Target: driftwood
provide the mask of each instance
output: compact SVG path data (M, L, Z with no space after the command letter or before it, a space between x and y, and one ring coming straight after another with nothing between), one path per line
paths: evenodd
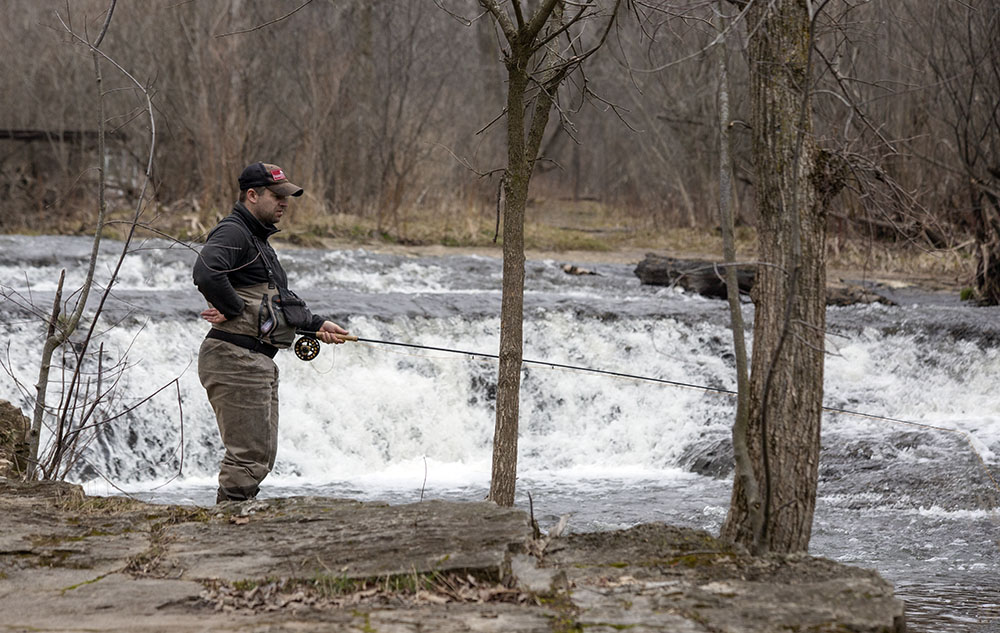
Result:
M639 278L642 284L661 286L676 286L703 296L722 299L726 299L726 284L723 263L704 260L687 260L649 253L636 267L634 272ZM893 305L894 302L866 288L841 282L828 284L826 304L839 306L876 302ZM737 275L740 293L749 294L755 279L756 265L737 265Z
M677 286L704 296L725 299L726 295L725 270L722 264L705 260L685 260L649 253L636 267L634 271L644 285ZM741 293L748 293L753 285L756 269L754 265L737 265L737 278Z

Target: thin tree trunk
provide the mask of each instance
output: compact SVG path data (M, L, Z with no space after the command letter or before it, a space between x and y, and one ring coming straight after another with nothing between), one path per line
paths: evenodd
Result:
M38 472L38 458L42 421L45 412L48 382L52 356L56 349L63 345L76 330L88 300L100 247L106 212L104 159L106 154L105 143L105 118L103 84L100 59L97 49L108 29L116 2L111 0L104 25L94 45L92 53L97 91L98 171L98 185L97 218L90 259L84 283L80 291L76 308L60 328L55 326L60 307L54 307L48 333L43 348L36 385L36 399L28 441L29 447L27 479L35 479ZM61 275L60 290L63 279Z
M480 4L493 16L503 33L509 48L504 54L508 75L506 119L507 129L508 163L504 177L503 279L498 381L492 474L489 499L502 506L513 506L516 483L520 377L523 347L524 221L529 183L554 102L554 93L566 75L602 46L613 24L620 0L615 1L599 42L590 49L575 54L567 61L556 52L556 38L593 6L590 2L581 3L568 25L563 23L562 3L557 0L541 0L526 21L520 0L509 3L515 15L512 21L496 0L480 0ZM524 118L529 83L536 87L530 123ZM533 75L529 73L529 64L536 68Z
M524 100L529 78L522 68L510 68L509 74L508 121L508 170L505 183L504 232L503 251L504 255L501 318L500 363L497 393L497 409L490 499L502 506L513 506L516 478L520 373L523 351L524 232L524 223L528 189L535 163L553 105L552 92L560 80L549 77L552 83L544 82L535 98L530 125L525 139ZM512 117L510 113L516 109L520 113Z
M748 435L749 431L749 388L748 362L737 274L734 229L735 222L732 207L732 165L730 155L730 121L728 79L728 57L726 40L721 40L716 47L718 79L719 169L719 199L720 221L722 229L727 295L730 312L737 380L737 403L735 421L732 429L735 469L734 479L739 481L743 498L739 503L747 509L749 523L754 534L761 533L763 521L763 509L750 455ZM717 31L723 33L725 26L721 21L723 0L720 0L717 15ZM732 505L738 504L735 498Z
M524 69L512 60L508 65L507 127L508 163L504 184L505 200L503 224L503 274L499 363L492 473L489 499L502 506L513 506L516 481L519 407L519 395L523 337L524 244L523 237L524 218L530 169L526 156L524 133L524 98L528 77Z

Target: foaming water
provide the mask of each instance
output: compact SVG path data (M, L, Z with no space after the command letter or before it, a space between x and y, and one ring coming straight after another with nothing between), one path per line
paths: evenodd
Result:
M813 553L851 564L877 568L911 601L911 630L977 631L997 616L1000 566L996 488L987 471L997 471L1000 436L1000 311L943 304L831 308L825 380L826 405L897 420L825 413ZM404 503L430 498L482 500L489 488L497 361L468 354L354 343L324 348L311 364L279 353L281 416L278 461L262 492L263 497L310 494ZM731 457L726 453L735 404L729 394L527 363L522 374L517 506L532 509L544 528L569 513L571 531L614 529L652 520L718 531L729 503ZM128 368L102 413L111 420L94 439L72 478L96 495L128 492L153 502L212 504L221 446L212 412L197 377L197 351L208 326L196 317L204 304L190 282L191 250L160 250L152 242L127 258L107 309L116 324L97 328L109 362L125 358ZM670 289L639 286L630 266L596 265L597 276L565 276L558 261L528 261L524 358L732 390L736 389L726 304ZM499 335L500 260L487 257L410 258L355 251L286 250L281 253L293 285L317 309L364 337L496 355ZM0 381L0 396L29 411L43 331L20 303L29 295L40 306L50 305L59 268L70 269L70 287L88 250L81 239L0 237L4 297L0 313L10 337L6 360L14 379ZM98 271L111 269L120 246L110 242Z

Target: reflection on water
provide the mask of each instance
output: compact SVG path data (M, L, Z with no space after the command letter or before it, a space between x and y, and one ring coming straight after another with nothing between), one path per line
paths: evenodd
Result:
M947 579L937 579L922 583L896 583L896 595L905 601L909 633L947 632L994 633L1000 632L1000 594L995 584L985 585L979 589L953 584ZM995 577L990 577L990 583L996 583Z

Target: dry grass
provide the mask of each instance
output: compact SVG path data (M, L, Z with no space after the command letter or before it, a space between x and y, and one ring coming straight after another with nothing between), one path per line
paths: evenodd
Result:
M827 241L827 265L830 277L843 276L858 278L873 277L920 283L929 287L961 289L972 285L976 264L973 252L967 248L945 249L930 249L914 243L876 243L859 239L844 239L833 237Z
M591 201L533 200L526 211L525 232L525 249L539 251L580 251L607 252L642 249L680 252L712 257L721 252L721 238L710 230L656 226L650 219L631 214L626 210ZM288 240L300 244L319 243L331 236L340 240L362 244L436 245L462 247L490 247L503 243L502 224L498 236L496 209L481 208L411 209L397 218L386 218L381 225L372 217L347 214L295 216L294 210L284 227ZM743 229L738 232L739 251L750 254L755 247L753 230Z
M552 253L591 253L596 258L632 261L646 252L657 252L685 258L721 259L722 249L721 233L717 227L689 227L665 226L632 210L592 201L571 201L556 199L533 199L526 212L525 245L528 251ZM410 209L380 219L371 214L325 213L313 200L294 201L276 240L303 246L356 245L379 249L405 246L497 249L502 242L502 232L494 243L497 226L496 210L491 205L454 203ZM863 239L832 236L828 239L828 266L831 277L874 277L915 281L952 289L971 285L975 264L971 249L933 250L909 243L870 242ZM176 203L145 216L157 233L197 242L227 211L198 209L196 205ZM737 254L740 261L752 261L756 254L756 234L751 227L742 226L737 229ZM106 231L108 237L122 238L132 212L123 209L112 214L112 223ZM86 234L86 221L72 219L53 227L53 232Z

